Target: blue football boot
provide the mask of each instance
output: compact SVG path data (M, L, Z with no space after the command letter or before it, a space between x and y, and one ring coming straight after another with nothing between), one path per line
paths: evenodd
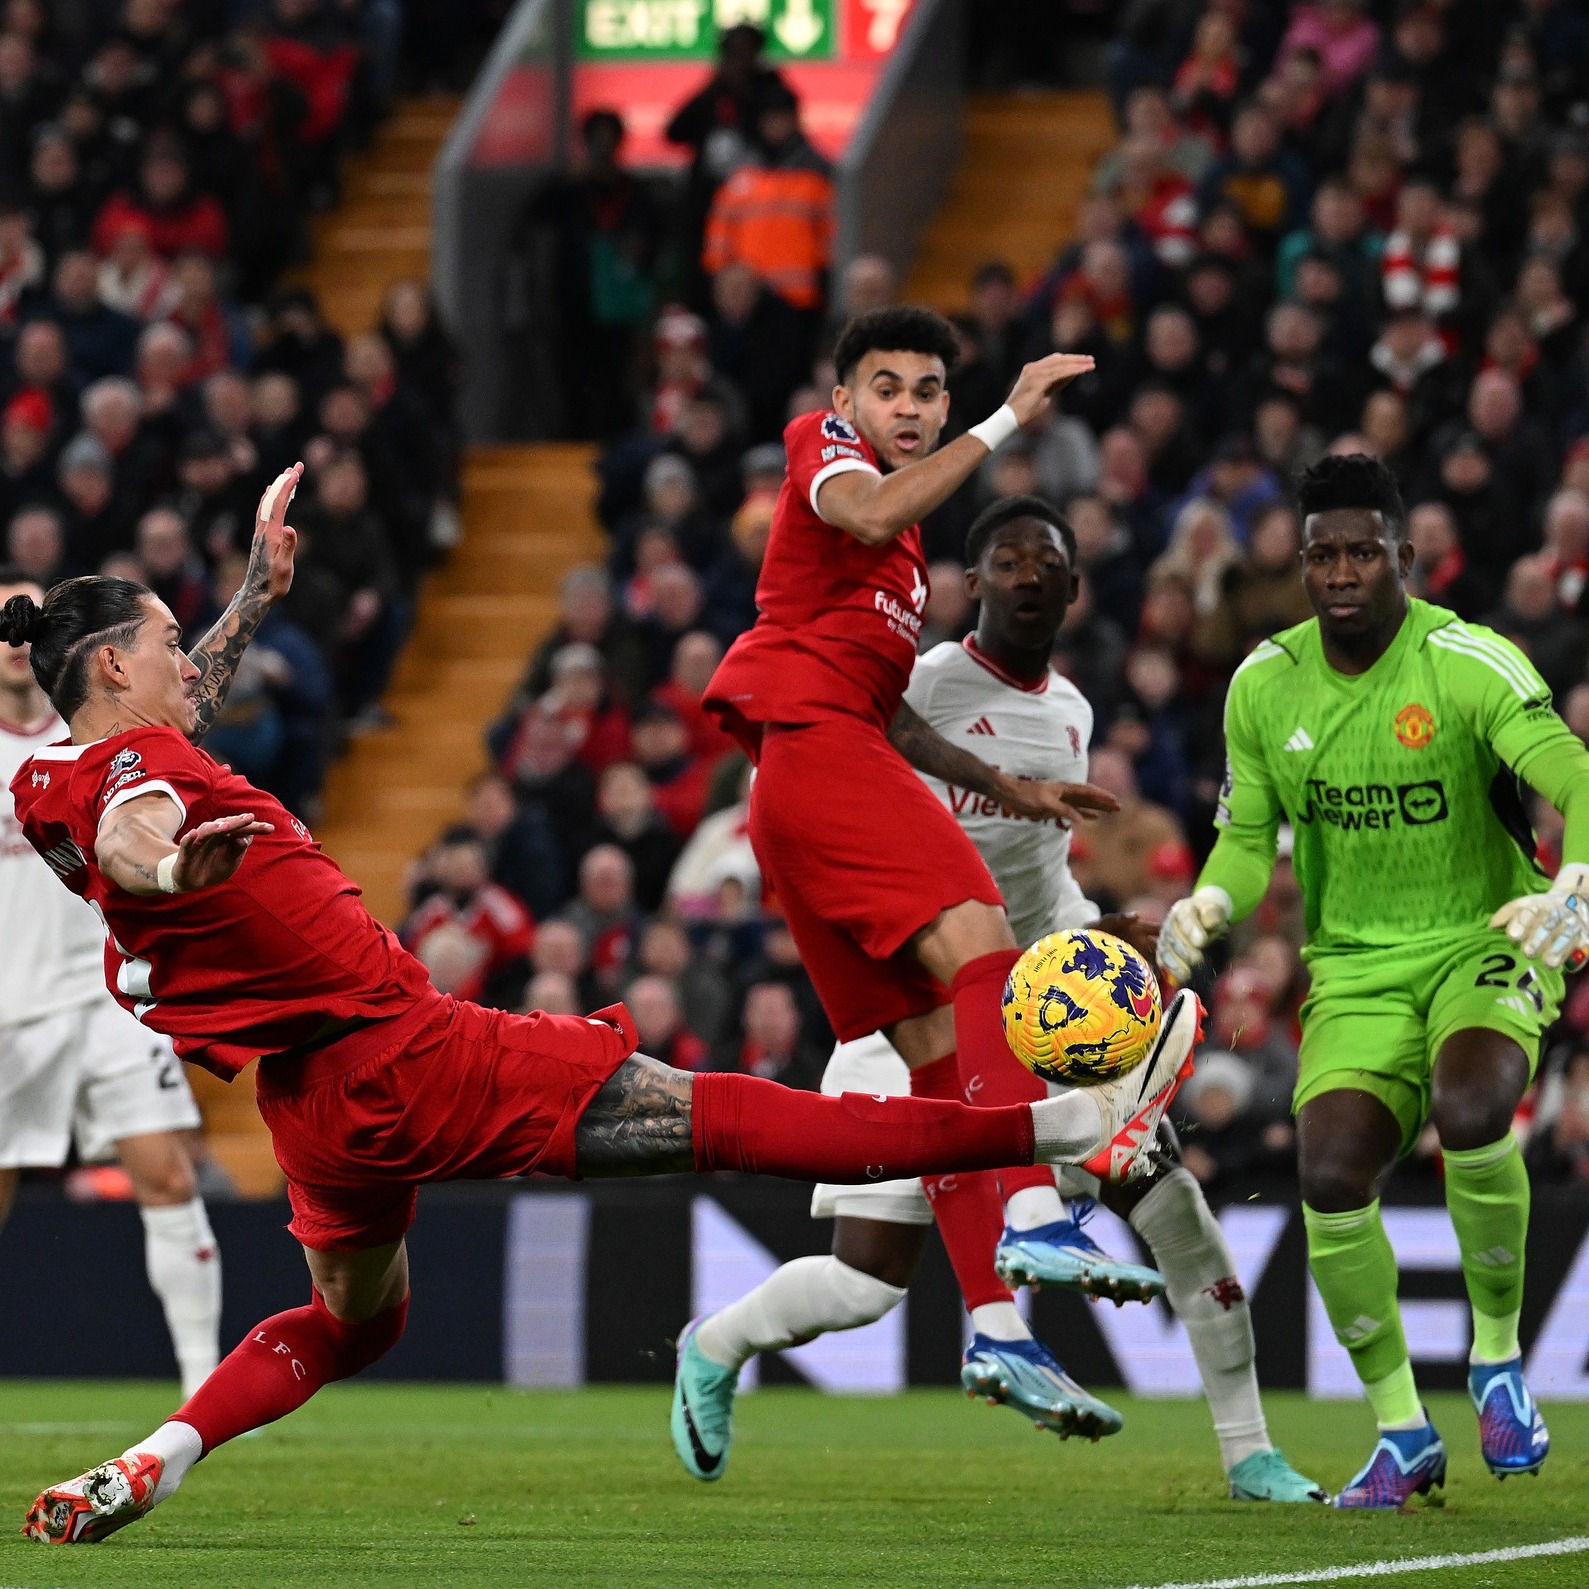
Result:
M967 1395L1010 1407L1026 1415L1038 1428L1052 1430L1065 1440L1074 1434L1094 1441L1117 1432L1123 1427L1122 1415L1078 1386L1043 1344L1033 1339L999 1341L978 1333L973 1336L963 1359L961 1379Z
M1122 1305L1125 1301L1149 1301L1165 1292L1165 1281L1159 1272L1143 1265L1117 1260L1103 1250L1083 1228L1095 1206L1092 1199L1081 1199L1071 1205L1068 1218L1021 1232L1005 1228L995 1253L995 1270L1010 1287L1051 1285L1069 1288Z
M1523 1379L1521 1357L1502 1364L1474 1364L1469 1369L1469 1393L1478 1414L1482 1456L1490 1471L1499 1479L1522 1472L1537 1475L1550 1449L1550 1437L1540 1411Z
M1336 1497L1333 1504L1340 1509L1401 1509L1417 1494L1428 1495L1431 1489L1444 1487L1447 1470L1447 1451L1433 1424L1427 1421L1420 1429L1382 1431L1368 1463Z

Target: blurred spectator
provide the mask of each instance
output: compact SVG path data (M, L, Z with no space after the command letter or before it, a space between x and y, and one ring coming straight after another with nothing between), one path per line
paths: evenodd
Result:
M651 786L643 769L627 761L610 764L600 776L597 798L597 819L591 835L592 844L605 844L621 850L631 862L635 902L643 913L653 914L662 903L670 875L681 848L681 841L658 810Z
M653 697L634 716L632 730L633 754L649 782L656 810L681 839L688 836L698 824L704 809L709 771L708 765L691 753L689 732L682 717L663 701Z
M800 1009L788 984L774 981L753 984L745 995L742 1014L743 1036L736 1044L721 1047L715 1068L757 1075L786 1085L816 1090L827 1057L805 1040Z
M616 995L635 947L642 924L634 896L634 866L625 852L611 843L602 843L589 850L579 864L577 896L564 913L584 941L592 979L604 994Z
M1418 504L1408 515L1408 538L1416 554L1409 585L1422 598L1449 608L1468 621L1476 620L1488 599L1484 584L1468 568L1453 515L1444 502L1430 501Z
M687 1026L677 989L665 976L648 974L636 978L625 991L624 1001L634 1019L641 1053L678 1069L692 1071L702 1068L709 1058L709 1047Z
M1519 558L1508 571L1503 603L1485 617L1486 623L1521 647L1559 700L1574 685L1583 681L1586 655L1589 651L1589 631L1578 617L1564 611L1557 600L1553 567L1548 557L1536 554Z
M816 316L823 306L825 273L830 261L833 238L833 187L827 164L801 132L796 97L786 89L768 88L757 113L757 142L751 160L732 173L715 194L708 214L701 267L712 276L731 263L741 263L785 303L808 316ZM801 343L807 351L814 345L817 321L807 318Z
M37 505L23 508L8 523L6 537L6 560L25 578L47 589L63 574L66 551L59 518L47 507Z
M1212 1186L1264 1166L1263 1116L1256 1104L1256 1083L1252 1070L1240 1056L1217 1048L1205 1048L1199 1055L1195 1074L1184 1084L1172 1111L1181 1142L1181 1161L1203 1186Z
M709 322L709 355L713 369L733 382L747 403L749 440L774 443L782 434L788 395L810 368L805 330L795 309L779 293L768 288L749 263L735 261L718 268L711 282L712 312Z
M546 812L536 804L518 804L508 781L492 771L478 774L468 786L468 824L487 846L489 876L495 883L526 905L535 918L549 917L566 896L563 858Z
M689 938L679 923L664 916L649 923L641 938L634 961L641 972L665 979L673 989L681 1005L685 1026L710 1046L716 1041L727 1013L727 990L718 967L695 955Z
M443 931L452 992L463 998L472 998L496 1008L517 1007L528 972L528 958L535 932L533 919L520 901L490 880L487 843L472 827L454 826L442 834L427 856L423 874L429 891L405 921L400 934L404 943L425 959L425 944L437 930ZM455 954L456 934L461 934L475 946L472 969Z
M561 977L574 992L575 1013L586 1013L606 1002L592 975L586 941L580 928L565 917L556 917L538 925L532 950L531 962L535 980L548 976Z
M543 971L533 975L527 986L522 1007L525 1012L541 1011L555 1015L576 1015L584 1013L583 1002L580 998L576 982L570 977L557 971Z
M1580 1185L1589 1183L1589 1051L1581 1049L1572 1053L1559 1073L1550 1075L1542 1088L1541 1103L1526 1147L1530 1171L1537 1177L1564 1181Z
M582 157L572 174L552 177L532 203L531 218L553 228L556 253L552 286L558 311L553 321L555 355L565 404L564 431L570 436L605 438L620 432L631 417L638 394L637 356L656 307L655 263L660 240L660 220L645 184L623 167L620 157L626 129L618 111L604 108L587 112L580 126Z
M144 572L144 583L168 606L186 635L198 637L219 617L205 566L193 547L181 515L168 508L156 508L143 515L136 529L135 551Z
M1184 843L1181 827L1172 813L1141 798L1130 758L1118 750L1100 746L1091 753L1088 780L1116 796L1121 808L1077 829L1072 846L1073 870L1085 893L1106 909L1122 909L1123 903L1149 891L1151 857L1162 845Z
M1310 618L1313 613L1298 576L1301 536L1294 509L1284 502L1274 502L1257 518L1245 556L1228 567L1223 575L1221 595L1211 610L1198 620L1192 645L1204 660L1231 671L1258 641Z
M625 697L631 700L643 698L649 683L649 660L644 646L629 620L616 608L610 579L602 569L587 565L572 570L562 581L559 596L559 622L534 652L518 697L520 703L542 696L552 684L552 660L566 645L578 643L594 647Z

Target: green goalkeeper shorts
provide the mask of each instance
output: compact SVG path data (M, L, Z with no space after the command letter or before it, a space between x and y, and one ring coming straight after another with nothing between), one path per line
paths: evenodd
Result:
M1443 939L1420 951L1365 951L1320 955L1311 959L1312 990L1300 1013L1303 1032L1293 1111L1321 1093L1341 1089L1363 1090L1382 1100L1402 1126L1402 1153L1410 1151L1429 1115L1432 1068L1441 1047L1454 1032L1470 1028L1493 1029L1513 1039L1528 1057L1531 1073L1537 1064L1543 1035L1555 1019L1564 992L1563 974L1524 959L1502 933L1485 928Z

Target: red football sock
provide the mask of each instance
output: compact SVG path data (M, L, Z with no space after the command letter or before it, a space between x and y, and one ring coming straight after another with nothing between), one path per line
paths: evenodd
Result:
M1028 1107L975 1110L953 1103L902 1097L847 1093L836 1097L804 1092L744 1074L705 1072L693 1077L692 1130L696 1171L732 1170L846 1184L1031 1163L1034 1149L1033 1121Z
M246 1431L276 1421L304 1404L321 1386L358 1373L387 1352L402 1335L409 1305L409 1298L364 1322L338 1320L316 1290L309 1305L275 1315L256 1326L171 1418L189 1425L199 1434L205 1453Z
M1004 986L1021 952L1012 949L988 953L964 964L951 983L960 1082L967 1102L982 1107L1035 1102L1047 1096L1045 1083L1013 1057L1004 1034L1002 1007ZM1005 1198L1023 1188L1055 1184L1048 1166L1024 1166L1007 1168L1000 1179Z
M967 1309L988 1303L1013 1301L1013 1295L993 1269L993 1259L1003 1222L995 1172L987 1170L921 1178ZM961 1091L956 1055L952 1054L911 1072L912 1096L927 1098L959 1099Z

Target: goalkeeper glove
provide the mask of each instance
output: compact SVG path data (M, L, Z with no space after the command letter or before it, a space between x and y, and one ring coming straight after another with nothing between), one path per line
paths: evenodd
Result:
M1575 967L1589 952L1589 864L1569 863L1562 865L1549 891L1527 895L1503 905L1491 918L1490 927L1504 930L1526 958L1539 961L1552 970L1571 962Z
M1159 936L1157 954L1158 965L1179 983L1187 983L1203 959L1203 953L1210 941L1224 932L1230 921L1232 902L1225 889L1213 885L1198 888L1192 895L1177 902L1170 908Z

